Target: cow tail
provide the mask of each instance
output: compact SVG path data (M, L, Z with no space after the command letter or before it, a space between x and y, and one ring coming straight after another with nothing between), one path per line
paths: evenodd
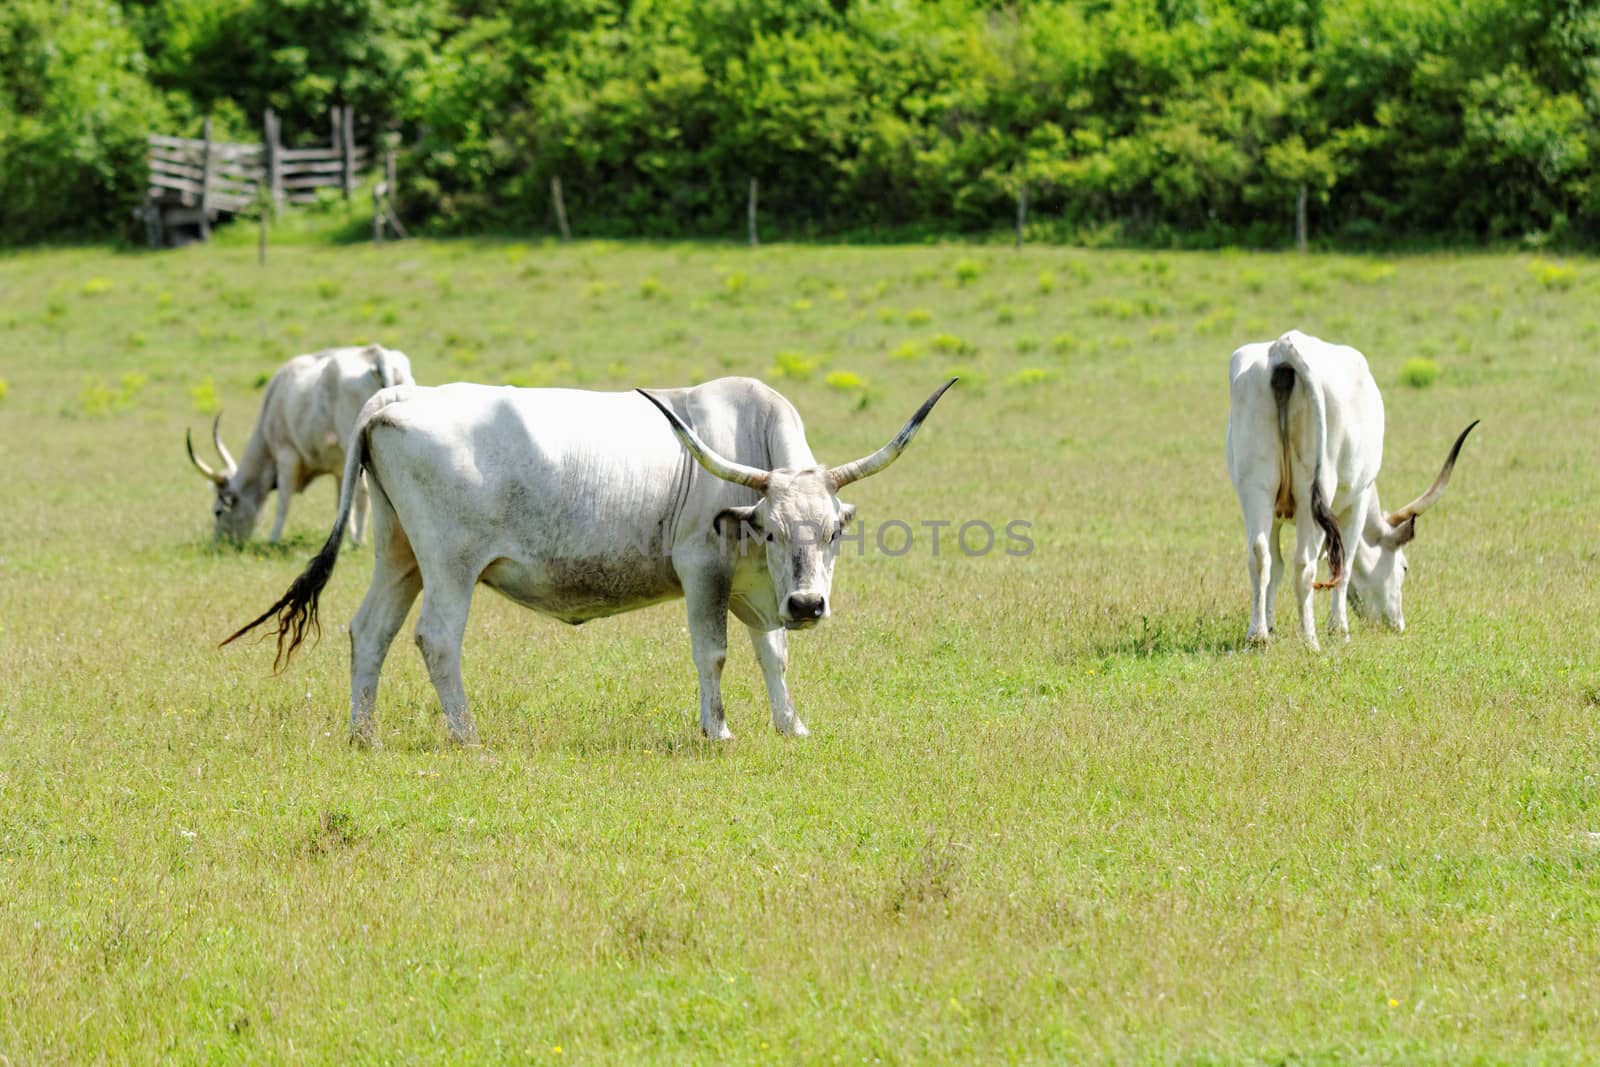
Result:
M1312 409L1314 464L1310 497L1312 517L1327 538L1330 578L1313 584L1316 589L1333 588L1344 578L1345 550L1341 533L1323 489L1323 475L1327 438L1327 412L1322 388L1295 344L1292 332L1279 338L1272 347L1268 362L1275 364L1271 380L1277 406L1280 445L1286 456L1288 451L1288 401L1296 376L1303 385Z
M273 668L275 675L287 667L309 631L315 639L321 639L318 612L319 596L329 581L338 557L341 543L352 509L355 489L363 468L369 465L370 448L367 431L372 417L382 406L369 404L357 421L341 482L339 508L333 528L321 549L278 601L263 613L220 643L225 646L274 618L277 628L269 634L278 640Z

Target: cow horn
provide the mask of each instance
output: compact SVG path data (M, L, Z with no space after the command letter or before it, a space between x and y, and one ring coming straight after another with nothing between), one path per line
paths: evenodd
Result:
M656 407L666 417L674 431L693 457L708 471L719 478L754 489L764 493L771 478L770 472L731 461L719 455L708 446L669 408L650 393L641 388L636 390Z
M220 474L202 461L196 456L192 445L192 433L186 429L186 448L190 461L200 473L219 486L227 484L228 480L227 476Z
M1449 453L1440 473L1431 487L1423 494L1405 506L1389 515L1386 520L1390 526L1396 526L1424 512L1442 496L1449 482L1455 464L1464 442L1468 435L1480 420L1474 420L1459 435Z
M237 464L223 443L220 434L220 425L221 413L219 412L214 421L213 428L213 442L218 454L224 462L229 479L237 472Z
M938 400L959 379L953 377L930 396L893 439L877 451L864 458L830 469L829 478L836 492L845 486L879 472L895 461L906 447Z

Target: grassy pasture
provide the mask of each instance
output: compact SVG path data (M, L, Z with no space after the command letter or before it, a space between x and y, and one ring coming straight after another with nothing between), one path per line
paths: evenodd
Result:
M848 248L408 243L377 248L274 247L269 268L229 243L156 255L73 250L7 254L0 269L0 1061L655 1061L1582 1062L1600 1031L1600 815L1597 399L1600 267L1505 255L1362 258L928 247ZM794 399L825 462L876 448L947 373L963 375L898 467L849 491L870 531L899 518L918 534L903 557L869 549L839 563L834 620L792 642L791 681L809 740L773 736L753 655L735 626L725 682L733 744L702 744L681 604L569 629L482 592L467 632L465 678L488 754L451 750L408 627L390 655L380 707L381 754L346 747L348 644L334 626L278 680L267 648L214 643L277 597L326 534L335 488L323 481L294 504L287 547L211 548L208 490L184 460L181 438L219 406L237 454L271 369L295 352L369 339L408 351L418 377L619 388L753 373ZM1419 524L1401 636L1355 621L1351 643L1312 656L1296 643L1286 589L1275 647L1247 652L1243 536L1222 453L1228 352L1293 326L1365 349L1387 399L1386 501L1420 492L1464 423L1482 417L1446 499ZM1029 521L1030 555L932 553L925 521ZM348 550L323 601L329 624L349 619L365 590L367 562Z

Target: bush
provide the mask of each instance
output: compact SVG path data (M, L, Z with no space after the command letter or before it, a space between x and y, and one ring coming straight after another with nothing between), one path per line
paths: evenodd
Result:
M166 125L168 109L145 77L145 56L113 0L87 0L66 4L51 0L10 0L0 7L0 244L30 242L50 237L116 232L127 225L145 190L146 133Z
M1418 389L1430 386L1439 378L1442 372L1439 364L1431 358L1419 356L1408 359L1403 365L1400 372L1400 378L1403 384Z
M1600 186L1592 179L1600 135L1591 70L1600 28L1588 5L1564 0L1214 0L1051 0L1005 5L977 0L916 4L868 0L543 0L12 0L0 6L0 240L33 240L78 229L114 231L141 194L146 131L191 131L210 113L221 136L253 136L263 107L277 108L290 139L321 139L331 105L351 103L368 135L396 123L412 148L402 163L401 214L435 230L551 229L550 179L560 177L572 228L587 236L741 235L749 181L759 180L763 232L785 237L833 229L920 236L1005 225L1024 186L1039 230L1093 244L1131 240L1164 245L1287 244L1299 192L1306 192L1315 236L1382 244L1432 235L1548 242L1600 238ZM967 256L933 273L956 285L974 285L986 261ZM1041 272L1038 292L1056 290L1057 276ZM1057 270L1087 282L1081 263Z

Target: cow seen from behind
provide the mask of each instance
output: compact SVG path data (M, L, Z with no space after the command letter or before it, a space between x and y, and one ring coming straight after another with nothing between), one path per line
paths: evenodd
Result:
M1278 538L1282 523L1293 520L1297 533L1293 569L1302 636L1313 649L1318 647L1313 610L1313 589L1332 589L1329 631L1348 639L1347 594L1353 585L1358 609L1403 631L1402 586L1408 565L1404 548L1415 536L1417 518L1441 498L1473 421L1456 439L1436 480L1427 491L1397 511L1384 512L1375 485L1381 464L1385 430L1383 400L1362 353L1292 330L1275 341L1244 345L1231 356L1227 464L1243 513L1252 596L1248 641L1265 644L1273 633L1273 602L1285 566ZM1317 563L1326 543L1330 577L1316 582Z

